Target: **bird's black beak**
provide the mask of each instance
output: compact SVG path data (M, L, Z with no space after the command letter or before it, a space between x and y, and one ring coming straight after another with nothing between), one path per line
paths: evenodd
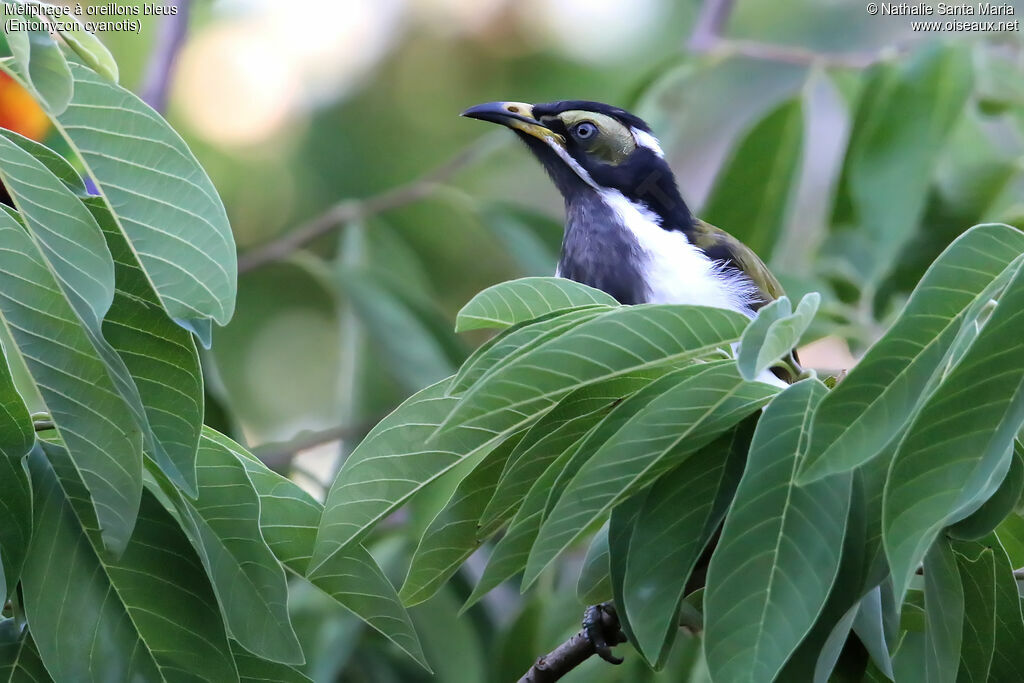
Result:
M519 102L491 102L471 107L463 112L462 116L500 124L515 130L545 141L549 141L564 146L564 138L533 117L533 105Z

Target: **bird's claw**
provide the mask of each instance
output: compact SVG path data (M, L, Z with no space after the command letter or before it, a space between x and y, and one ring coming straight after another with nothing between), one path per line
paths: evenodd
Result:
M621 629L614 605L610 602L590 606L585 610L582 624L583 632L599 656L606 661L616 665L620 664L625 660L612 654L611 648L618 644L626 642L627 638Z

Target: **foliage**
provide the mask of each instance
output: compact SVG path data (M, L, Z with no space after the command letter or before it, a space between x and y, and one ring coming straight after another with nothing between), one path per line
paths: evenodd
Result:
M0 627L0 669L13 680L249 680L270 675L275 680L308 680L297 668L305 659L289 610L289 596L305 583L384 634L415 662L427 667L411 618L375 559L358 543L310 571L309 564L322 506L295 484L272 471L228 438L204 426L204 384L195 337L208 346L213 323L226 324L235 306L236 251L223 206L208 177L179 136L157 113L111 79L117 72L103 46L88 35L72 36L61 47L45 32L5 34L0 69L39 99L69 155L7 130L0 131L0 179L12 202L0 206L0 315L5 359L0 366L0 400L3 404L0 451L0 602L8 603Z
M857 73L810 68L772 101L753 102L700 213L750 243L780 274L790 293L750 321L724 310L685 306L621 307L601 292L553 278L528 277L492 284L503 273L534 275L550 271L559 227L545 215L508 202L435 201L410 218L359 214L342 235L239 278L226 209L190 149L161 117L116 83L118 68L102 43L77 30L57 42L44 32L0 34L0 74L37 100L53 134L41 142L0 130L0 179L12 202L0 208L0 311L5 362L0 368L0 596L10 602L0 622L0 673L11 679L418 680L509 680L574 631L583 604L614 598L632 649L620 670L592 660L575 672L578 680L828 680L1020 680L1024 625L1014 568L1024 566L1022 357L1024 233L1013 227L1019 168L991 134L1020 128L1020 101L992 80L1018 71L985 45L928 44ZM241 446L339 422L377 425L344 433L347 456L322 503ZM850 130L843 130L830 211L820 226L794 211L821 89L848 108ZM847 342L864 357L838 384L808 376L784 390L754 380L796 345L827 335ZM662 65L637 95L641 115L671 129L665 95L728 79L730 68L756 68L730 56ZM501 264L492 268L461 235L426 246L402 221L447 222L480 224ZM468 296L436 284L462 269L479 293L453 317L444 311ZM467 263L430 259L446 249ZM453 327L480 345L470 354ZM508 594L514 578L525 597Z

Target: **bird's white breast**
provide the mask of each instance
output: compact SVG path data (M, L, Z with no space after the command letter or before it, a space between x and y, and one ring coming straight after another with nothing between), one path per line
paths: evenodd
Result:
M751 317L755 314L751 306L757 295L756 288L751 281L738 272L726 270L721 263L714 262L700 249L691 243L681 231L663 229L656 214L632 202L616 190L603 189L600 193L603 200L636 240L642 253L641 271L645 280L649 303L663 303L701 305L730 309Z

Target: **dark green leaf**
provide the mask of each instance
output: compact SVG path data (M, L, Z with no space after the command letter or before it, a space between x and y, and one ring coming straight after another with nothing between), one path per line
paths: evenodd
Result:
M993 657L996 621L996 571L994 551L975 542L955 542L953 546L962 583L965 608L958 680L980 683L988 679Z
M969 310L977 304L987 302L995 292L987 291L1024 250L1024 233L1005 225L982 225L970 229L955 241L929 269L915 290L899 318L880 341L871 348L849 374L823 401L815 415L810 446L801 473L801 482L856 467L878 454L898 433L927 395L927 388L933 376L941 368Z
M438 431L450 430L458 425L498 432L517 430L550 408L567 394L581 386L661 365L675 364L711 353L738 340L748 320L740 314L723 309L693 306L639 305L620 307L580 325L516 358L487 376L464 394Z
M7 683L51 683L52 679L45 668L30 634L27 629L22 629L15 619L0 619L0 681Z
M234 307L237 268L234 243L223 204L207 175L178 134L174 132L160 116L132 93L81 65L70 64L75 86L71 103L55 123L84 162L88 175L94 180L170 317L185 320L211 318L220 324L228 323Z
M928 681L936 683L955 683L958 663L960 658L965 607L965 597L954 551L946 539L940 536L932 546L924 560L924 594L926 621L925 669Z
M609 570L608 524L606 523L594 536L585 556L577 583L576 590L577 597L583 604L592 605L604 602L612 598L612 591Z
M608 414L612 407L650 382L668 368L627 375L577 389L560 401L558 405L540 419L526 434L513 451L503 472L493 495L480 519L481 533L488 533L494 530L513 513L516 505L521 502L538 478L554 460Z
M31 495L27 475L22 466L22 459L29 451L35 441L35 435L30 415L15 387L6 358L0 354L0 606L5 603L8 595L14 588L19 578L32 531Z
M757 382L749 383L740 379L733 361L719 361L686 368L664 376L621 405L624 412L632 401L649 402L606 441L577 469L546 520L532 549L524 578L525 585L529 585L550 562L611 507L655 480L767 402L779 389ZM656 397L649 401L647 391Z
M233 643L232 651L236 665L238 669L240 683L312 683L311 679L306 676L292 666L268 660L255 656L241 648L237 643Z
M106 353L102 355L95 345L103 342L88 332L25 230L12 216L0 209L0 241L6 248L0 251L0 311L72 457L82 476L95 506L105 544L115 553L123 550L131 534L142 491L142 437L132 410L121 395L110 374ZM77 358L73 367L64 368L68 355Z
M287 584L284 570L265 541L261 528L261 500L249 478L245 467L220 436L205 430L198 449L197 464L198 498L192 500L165 485L161 488L173 505L212 582L223 617L232 637L253 654L282 663L302 663L303 656L287 612Z
M461 367L450 385L450 394L459 394L496 369L547 341L582 323L590 320L610 310L607 306L592 305L556 311L537 319L518 324L502 331L477 349Z
M909 60L898 63L886 62L875 67L857 107L837 194L838 200L832 218L833 225L858 227L866 231L876 255L872 267L872 278L883 274L896 254L899 246L909 237L923 210L934 166L940 150L969 95L972 78L970 57L965 45L934 45L916 52Z
M743 471L746 455L757 419L751 417L696 453L676 468L664 475L643 495L630 542L619 610L626 611L642 654L652 664L664 660L678 630L678 610L687 582L705 546L719 526L732 499Z
M416 605L433 596L483 542L486 538L478 533L478 520L494 491L500 475L511 453L522 436L516 434L485 455L482 461L463 479L446 505L432 521L421 538L413 555L408 572L400 592L403 605Z
M785 102L770 112L747 133L717 176L714 187L702 211L705 220L724 228L753 250L767 262L784 229L788 206L797 182L803 143L803 113L800 99L792 99Z
M1005 518L1011 514L1024 489L1024 462L1019 447L1013 458L1008 472L996 492L981 505L976 511L947 529L947 534L954 538L962 540L975 540L985 537L998 527Z
M555 492L558 481L564 470L577 462L581 446L587 437L583 436L565 450L536 478L512 519L507 530L492 550L485 570L463 608L465 610L493 588L522 570L526 565L530 550L549 509L549 500Z
M168 476L188 492L194 493L196 485L195 460L204 414L204 384L198 353L191 334L168 318L123 235L117 229L109 212L101 201L94 198L85 201L102 229L115 263L115 289L113 302L103 322L103 335L123 360L138 391L152 435L149 453Z
M393 586L361 544L349 544L344 552L338 553L306 578L314 585L392 641L423 666L427 667L417 636ZM250 480L260 499L260 527L268 545L280 561L297 574L306 575L319 521L323 507L292 481L270 470L250 453L226 437L206 427L204 437L230 452L243 464Z
M35 532L26 562L23 580L25 611L42 660L56 681L112 681L135 680L170 681L188 680L229 681L237 678L224 626L203 566L176 522L149 493L144 494L134 533L120 558L114 561L103 549L88 496L63 448L47 445L29 455L34 494Z
M824 606L839 569L851 492L851 476L836 476L804 486L796 485L796 473L809 436L811 414L828 390L818 380L804 380L783 391L764 411L755 432L746 467L709 568L705 604L706 633L705 648L711 673L716 681L772 680L809 631Z
M922 407L894 459L884 491L883 536L898 598L902 595L912 574L941 528L969 511L979 493L999 485L1011 463L1013 439L1024 421L1024 393L1018 389L1024 378L1024 346L1018 344L1024 315L1024 267L1020 266L966 355Z

